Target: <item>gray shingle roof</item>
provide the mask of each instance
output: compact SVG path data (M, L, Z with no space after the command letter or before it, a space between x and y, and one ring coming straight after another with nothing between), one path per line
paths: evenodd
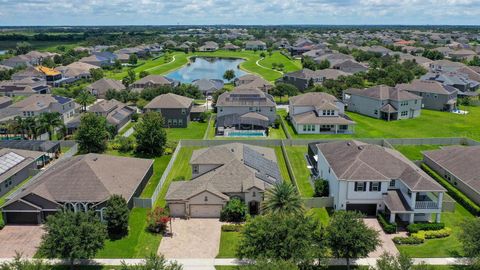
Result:
M192 105L193 101L193 99L171 93L167 93L156 97L145 106L146 109L153 109L174 108L188 108Z
M357 89L353 88L345 90L345 93L368 97L375 99L382 100L393 100L397 101L410 100L421 99L421 97L404 90L400 90L396 88L384 85L380 85L372 87L365 89Z

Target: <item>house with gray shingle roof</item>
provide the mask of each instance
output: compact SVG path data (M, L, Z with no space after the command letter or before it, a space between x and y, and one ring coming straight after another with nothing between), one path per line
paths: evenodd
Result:
M348 89L343 92L343 101L347 108L347 110L372 117L389 121L413 118L420 116L421 110L421 103L422 97L418 96L407 91L383 85L380 85L365 89Z
M122 83L121 81L108 78L103 78L98 80L87 86L86 87L86 88L91 94L96 96L98 98L105 98L108 90L112 90L117 91L125 90L126 88Z
M328 181L330 196L334 198L334 210L353 210L362 212L368 215L374 216L379 212L383 212L389 215L390 221L394 223L397 218L410 223L430 221L432 214L436 215L436 222L440 222L444 194L446 190L427 174L412 162L395 150L377 145L369 144L353 140L322 143L314 143L310 145L309 158L316 163L316 177Z
M97 154L90 154L75 156L61 160L49 167L29 183L21 188L19 192L2 206L3 217L7 224L39 224L45 221L46 217L66 208L75 211L81 211L94 210L103 220L106 202L113 194L120 195L127 201L129 208L133 207L133 198L139 196L153 172L153 160Z
M267 46L265 42L258 40L253 40L249 41L246 41L245 45L245 49L248 50L266 50L267 48Z
M205 97L210 96L215 92L219 90L224 87L224 82L223 80L215 79L208 79L202 78L204 79L200 79L192 81L192 85L193 85L197 86L200 91Z
M144 109L147 111L153 111L160 112L165 121L164 123L165 127L175 127L186 128L188 124L191 119L190 113L193 106L193 99L171 93L167 93L156 97L146 105Z
M320 92L310 92L304 94L292 97L289 100L289 118L294 128L298 134L350 134L354 132L353 128L356 123L344 114L344 104L335 97L329 94Z
M218 218L222 209L231 198L240 198L248 207L250 214L259 214L265 190L282 180L274 150L269 148L237 143L228 144L195 150L190 160L192 171L192 179L187 181L175 181L171 183L166 195L166 200L171 216L178 217Z
M451 86L442 84L436 81L430 80L415 80L408 84L398 84L396 87L401 90L405 90L409 92L422 97L422 108L434 110L445 111L451 111L456 109L457 101L457 96L458 90Z

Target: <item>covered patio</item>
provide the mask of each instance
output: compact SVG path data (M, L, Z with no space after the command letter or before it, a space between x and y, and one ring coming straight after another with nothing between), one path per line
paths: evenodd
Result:
M392 120L397 120L398 116L398 111L389 103L380 108L381 115L381 119L389 121Z
M258 130L263 131L267 129L269 125L269 119L265 116L254 112L250 112L242 115L236 114L225 115L217 118L217 124L216 122L217 130L217 134L222 135L223 131L227 129L244 130Z

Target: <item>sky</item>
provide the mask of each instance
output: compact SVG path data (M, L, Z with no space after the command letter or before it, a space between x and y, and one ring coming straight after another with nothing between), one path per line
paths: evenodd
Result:
M319 24L351 25L380 24L411 25L480 25L480 0L0 0L0 26L27 25L184 25L211 25L218 24L251 25Z

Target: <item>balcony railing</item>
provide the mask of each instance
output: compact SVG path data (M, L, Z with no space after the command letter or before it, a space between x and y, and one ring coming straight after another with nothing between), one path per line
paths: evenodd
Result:
M438 205L437 202L433 201L416 201L415 208L418 209L438 209Z

